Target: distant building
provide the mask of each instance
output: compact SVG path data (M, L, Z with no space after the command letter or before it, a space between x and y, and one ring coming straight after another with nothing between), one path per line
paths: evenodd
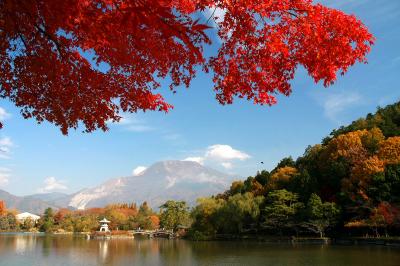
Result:
M32 214L28 212L23 212L25 213L21 213L16 215L16 219L20 222L24 222L25 220L29 218L36 223L40 218L40 216L33 214Z
M102 218L104 219L100 221L101 227L100 225L100 230L98 231L103 232L110 232L108 225L108 223L110 223L110 221L109 221L105 218Z

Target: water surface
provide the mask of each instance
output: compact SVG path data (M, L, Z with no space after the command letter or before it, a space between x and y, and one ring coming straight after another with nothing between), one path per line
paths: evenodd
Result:
M331 266L357 265L362 266L400 266L400 248L394 248L382 246L350 246L270 244L254 242L194 242L182 240L152 239L124 239L102 240L88 240L83 237L44 235L16 234L0 234L0 265L25 265L55 266L62 265L83 265L87 266L96 265L170 265L233 265L310 266L314 265Z

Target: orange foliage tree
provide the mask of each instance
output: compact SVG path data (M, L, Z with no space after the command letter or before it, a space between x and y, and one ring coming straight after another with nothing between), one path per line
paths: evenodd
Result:
M370 185L372 175L379 173L384 172L385 168L384 166L384 162L376 156L371 156L362 161L360 161L352 167L351 175L349 179L344 179L342 183L342 190L348 192L354 192L360 196L363 200L367 201L369 197L367 195L366 191ZM352 197L355 198L355 196L353 193Z
M355 62L366 62L366 58L374 39L364 24L354 16L307 0L257 1L197 0L140 0L136 1L118 0L44 0L30 1L2 0L0 4L0 97L8 99L16 104L25 118L35 118L39 123L46 120L57 125L64 134L81 124L87 133L99 128L107 130L107 121L119 121L121 111L133 112L150 110L167 111L173 107L154 89L159 88L161 79L169 77L171 91L181 85L188 86L199 68L213 72L217 100L222 104L231 104L235 97L244 98L258 104L272 105L276 102L275 93L289 95L292 89L290 83L299 65L304 66L310 76L317 82L322 81L326 87L335 81L337 73L344 74ZM197 19L208 11L218 9L225 13L223 18L215 19L215 14L209 16L216 21L218 37L223 41L216 55L206 58L204 54L204 46L211 43L207 30L214 24Z
M0 215L5 215L7 210L6 211L6 206L4 202L5 201L0 200Z
M157 229L159 228L160 220L158 216L156 215L152 215L149 217L151 222L151 226L149 226L153 229Z
M336 160L340 158L345 159L350 166L350 175L342 180L342 191L346 193L353 201L360 200L367 202L369 198L366 192L371 181L372 175L379 173L384 172L385 168L385 161L378 155L378 151L381 150L381 146L385 143L384 137L380 129L376 128L373 128L369 130L360 130L351 132L337 136L328 143L327 150L331 159Z
M280 168L276 170L276 172L271 175L271 177L270 181L267 185L267 189L280 189L284 188L285 185L289 183L294 176L298 175L298 170L295 168L290 166L286 166Z

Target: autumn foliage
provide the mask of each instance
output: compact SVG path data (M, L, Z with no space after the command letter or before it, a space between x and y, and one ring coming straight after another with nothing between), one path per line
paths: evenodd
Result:
M268 188L271 189L278 189L282 188L290 182L293 177L294 176L298 174L298 170L296 168L288 166L283 167L279 168L271 175L271 178L270 183Z
M8 99L21 109L24 118L35 118L39 123L46 120L59 126L65 135L69 129L82 125L87 133L98 128L107 130L107 121L119 121L121 111L133 112L150 110L167 111L172 108L157 91L162 80L168 78L171 91L182 85L188 86L198 70L212 71L217 100L222 104L231 104L236 97L250 100L257 104L275 104L275 93L289 95L292 89L290 82L294 77L297 68L302 65L316 82L322 81L326 87L335 81L337 73L345 73L349 67L357 62L366 62L366 57L374 40L365 25L354 16L314 3L310 0L254 1L198 0L146 0L134 1L118 0L62 1L50 0L28 1L5 0L0 2L0 97ZM204 47L211 43L209 27L215 27L222 42L216 54L209 57L204 56ZM210 17L206 11L222 10L226 15L216 20L214 12Z
M399 235L400 227L400 102L381 108L377 112L355 121L350 125L335 130L319 144L307 148L303 155L294 160L290 157L284 158L270 171L262 170L244 180L234 181L228 190L213 197L199 201L193 212L195 213L191 236L195 239L213 238L217 234L237 234L253 232L257 236L264 233L290 236L308 232L322 236L326 233L330 235L375 236ZM241 216L240 210L250 210L254 208L259 211L259 217ZM264 199L260 205L256 200L257 196ZM250 193L253 197L245 197ZM232 225L228 229L227 224Z
M5 214L7 210L6 211L6 206L4 202L5 201L0 200L0 216Z

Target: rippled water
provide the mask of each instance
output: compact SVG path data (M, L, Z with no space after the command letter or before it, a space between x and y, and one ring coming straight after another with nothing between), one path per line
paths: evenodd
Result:
M346 246L269 244L253 242L194 242L182 240L150 239L87 240L83 237L18 234L0 234L0 265L38 265L42 266L73 265L203 265L289 265L299 266L320 265L329 265L391 266L400 265L400 248L393 248L381 246Z

